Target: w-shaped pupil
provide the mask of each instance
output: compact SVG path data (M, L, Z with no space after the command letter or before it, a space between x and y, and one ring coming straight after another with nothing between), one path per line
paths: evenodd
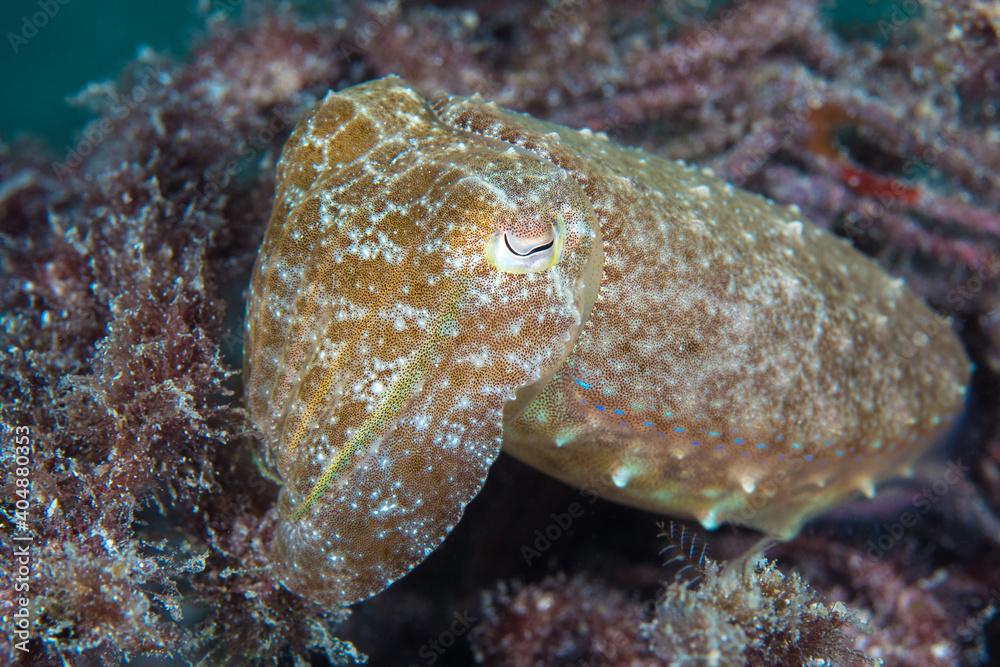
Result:
M513 254L517 256L524 257L546 250L552 247L554 243L554 239L544 244L535 247L524 253L517 252L510 244L506 234L504 234L504 239L507 249Z

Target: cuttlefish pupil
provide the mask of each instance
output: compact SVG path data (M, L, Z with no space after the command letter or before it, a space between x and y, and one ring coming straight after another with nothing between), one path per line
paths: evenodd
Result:
M728 521L789 538L812 516L909 468L960 412L969 371L967 359L952 329L903 285L843 241L803 220L797 210L778 206L691 167L500 108L475 96L427 99L399 78L389 77L330 94L297 125L279 161L274 208L253 274L248 300L245 371L249 410L263 437L264 462L283 480L271 560L285 586L324 604L349 604L380 592L426 557L450 533L502 449L557 478L624 504L699 520L709 529Z
M551 248L553 247L554 241L550 241L541 245L536 246L530 249L526 252L519 252L513 248L506 232L504 235L504 242L508 250L515 255L519 257L526 257Z
M487 260L496 270L507 273L530 273L547 270L556 264L558 260L560 229L563 223L561 219L550 227L545 235L535 235L527 237L508 231L497 232L486 249Z

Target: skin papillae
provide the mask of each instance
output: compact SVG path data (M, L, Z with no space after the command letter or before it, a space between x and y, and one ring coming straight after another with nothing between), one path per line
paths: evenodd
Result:
M621 503L700 520L707 528L730 521L788 538L809 518L859 491L871 494L877 481L905 472L962 408L969 363L952 330L901 283L843 241L803 220L798 212L738 189L696 168L616 145L603 136L562 127L499 108L475 96L426 99L401 79L389 77L330 94L297 125L279 162L275 205L252 279L248 302L245 374L251 414L263 435L265 463L283 480L272 560L288 588L326 604L350 604L383 590L437 548L479 490L501 449L553 476Z

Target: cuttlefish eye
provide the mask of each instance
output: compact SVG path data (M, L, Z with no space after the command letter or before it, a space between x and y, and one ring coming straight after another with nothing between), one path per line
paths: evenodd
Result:
M512 230L502 230L495 233L488 242L486 252L491 265L503 272L517 274L531 273L544 271L557 264L565 235L565 224L560 214L545 234L527 236Z

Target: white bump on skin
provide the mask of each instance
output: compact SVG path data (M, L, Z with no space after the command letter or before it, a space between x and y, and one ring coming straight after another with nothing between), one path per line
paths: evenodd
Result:
M615 470L612 476L612 481L616 487L621 488L625 487L633 474L632 470L626 466L621 466Z
M719 525L718 517L715 510L713 509L704 514L698 519L702 526L707 530L715 530Z

